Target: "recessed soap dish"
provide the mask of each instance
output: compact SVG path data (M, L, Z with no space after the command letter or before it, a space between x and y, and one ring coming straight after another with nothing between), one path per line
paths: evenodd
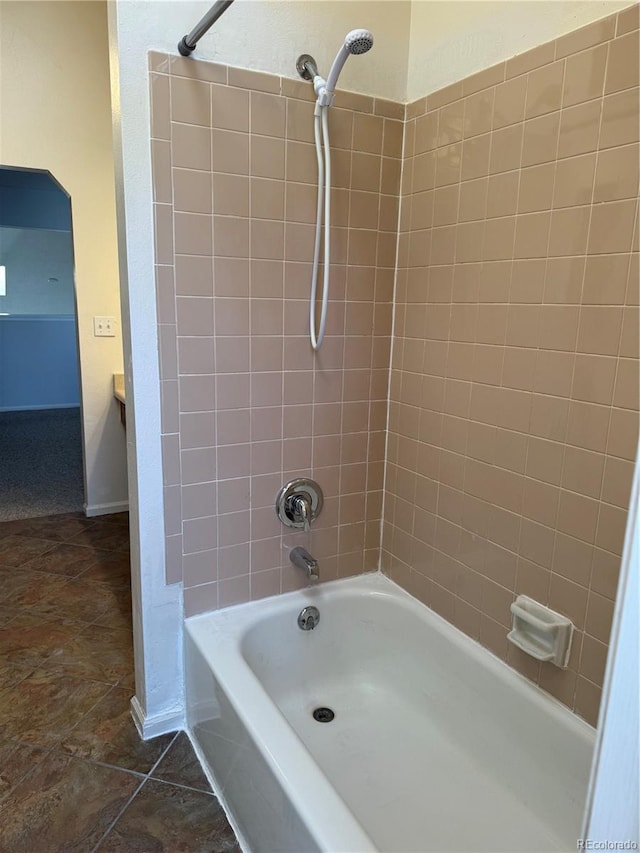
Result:
M523 651L538 660L552 663L561 668L567 668L574 625L569 619L553 611L524 595L520 595L511 605L512 621L512 629L506 638Z

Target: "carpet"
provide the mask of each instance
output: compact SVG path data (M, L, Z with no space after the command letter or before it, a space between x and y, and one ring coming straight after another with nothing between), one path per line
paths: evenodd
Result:
M78 511L83 509L84 494L80 408L18 412L0 412L0 521L4 521Z

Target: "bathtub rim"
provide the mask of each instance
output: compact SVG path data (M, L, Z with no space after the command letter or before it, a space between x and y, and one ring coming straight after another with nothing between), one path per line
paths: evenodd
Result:
M254 614L258 614L268 605L271 613L278 614L289 609L290 603L300 599L300 607L318 603L318 597L324 590L328 595L340 588L360 595L364 593L384 597L399 598L419 614L425 611L435 620L436 627L440 627L463 647L467 647L480 657L487 655L507 674L514 676L523 687L563 716L570 714L569 719L583 729L585 734L595 736L596 728L574 712L564 703L546 691L479 642L415 597L382 571L377 570L343 578L333 579L291 591L204 612L185 618L184 625L188 629L212 619L216 622L214 632L221 650L234 645L248 625L255 623ZM238 645L239 655L260 686L260 681L255 676ZM266 698L272 701L265 690L261 687ZM365 583L372 588L360 589ZM505 635L509 631L505 625Z
M330 581L286 593L199 614L186 618L185 625L190 638L207 661L222 689L262 756L269 764L288 798L323 850L375 851L379 850L325 775L301 739L276 705L243 654L242 643L248 626L255 625L265 611L276 616L292 609L318 603L322 598L346 592L350 596L372 596L399 600L419 617L431 621L435 630L443 634L462 651L510 680L517 691L525 694L540 709L571 728L593 753L595 729L552 695L547 693L499 657L413 596L382 572L378 571ZM322 818L325 809L330 810L333 822L329 830ZM247 710L255 707L260 702L261 712L259 717ZM294 751L290 749L292 737L300 748ZM220 653L218 661L212 662L212 640L215 656Z

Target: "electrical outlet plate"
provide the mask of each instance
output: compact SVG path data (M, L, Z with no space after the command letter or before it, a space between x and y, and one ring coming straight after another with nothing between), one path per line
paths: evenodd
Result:
M94 316L94 336L99 337L115 337L115 317L103 317Z

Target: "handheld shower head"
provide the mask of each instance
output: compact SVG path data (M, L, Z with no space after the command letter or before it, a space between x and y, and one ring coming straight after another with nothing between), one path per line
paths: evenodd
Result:
M359 55L368 52L373 45L373 35L367 30L361 29L357 29L351 31L346 35L344 45L349 53L355 55Z
M305 79L312 79L317 99L314 112L314 130L315 144L318 166L318 191L314 251L311 278L311 288L309 309L309 325L311 346L314 351L318 350L325 336L329 291L329 275L331 255L331 155L329 139L328 108L334 100L334 90L341 70L350 54L358 55L367 52L373 45L373 36L368 30L358 29L348 33L334 61L326 81L318 74L317 67L311 56L303 55L298 58L297 67L298 73ZM317 319L316 302L323 220L324 217L324 270L319 329L316 331Z
M356 29L351 31L346 35L345 40L336 57L327 78L324 94L325 104L330 105L332 101L336 84L340 73L347 59L350 54L359 55L368 52L373 45L373 35L368 30L362 29Z

